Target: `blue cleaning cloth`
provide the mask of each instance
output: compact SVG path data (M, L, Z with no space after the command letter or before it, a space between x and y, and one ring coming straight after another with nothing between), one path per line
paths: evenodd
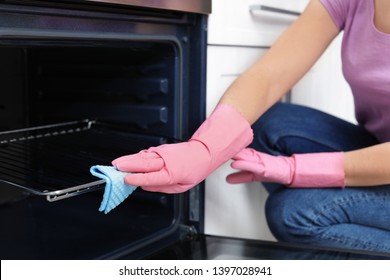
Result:
M133 186L126 185L124 182L124 177L129 174L127 173L119 171L114 167L112 166L95 165L90 168L91 174L99 178L103 179L106 183L104 192L103 199L100 206L99 211L103 212L103 210L106 215L109 212L125 200L137 187Z

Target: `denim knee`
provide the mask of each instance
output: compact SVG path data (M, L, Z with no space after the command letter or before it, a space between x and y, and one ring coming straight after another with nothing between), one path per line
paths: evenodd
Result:
M313 212L312 213L310 207L305 207L307 197L303 196L300 196L300 190L294 189L288 189L283 187L270 194L267 200L265 208L266 217L269 228L276 239L284 242L301 243L305 243L309 244L314 242L323 228L322 225L318 224L314 217Z
M281 188L270 194L266 204L266 217L270 230L279 241L329 247L384 252L390 252L389 216L381 214L389 212L389 194L390 186L381 186L368 188L324 189L297 189Z
M250 146L259 151L274 155L290 156L293 153L298 153L314 151L318 149L324 150L328 150L328 147L322 147L318 148L319 144L317 140L323 138L318 135L318 131L322 132L323 128L318 127L324 118L323 113L313 109L295 104L283 103L276 103L259 118L252 126L254 133L254 140Z
M362 127L348 122L315 109L295 104L283 103L276 103L259 118L252 126L254 133L254 140L250 146L258 151L274 155L290 156L295 153L303 153L326 152L354 150L360 148L370 146L378 143L377 139Z
M289 115L287 111L289 111L289 105L282 103L277 103L263 114L252 126L254 134L254 139L250 146L250 147L262 152L274 155L282 155L283 153L277 145L278 141L282 135L281 135L285 130L281 126L281 124L285 125L288 120L285 117Z

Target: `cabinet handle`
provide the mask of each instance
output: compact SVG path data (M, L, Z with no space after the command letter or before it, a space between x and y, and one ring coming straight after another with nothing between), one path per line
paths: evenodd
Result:
M250 5L249 8L250 12L261 11L265 11L277 13L291 15L298 16L302 13L291 10L284 9L272 7L264 5Z

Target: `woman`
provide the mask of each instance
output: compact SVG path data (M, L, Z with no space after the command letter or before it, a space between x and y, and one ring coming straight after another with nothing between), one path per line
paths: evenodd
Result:
M264 57L259 60L236 80L226 92L211 115L187 142L153 147L134 155L125 156L112 161L119 170L138 173L126 176L125 182L130 185L138 185L148 191L171 193L184 192L200 182L227 160L234 158L232 166L239 171L227 177L229 183L256 181L272 183L267 185L271 193L266 206L267 219L271 230L277 239L283 241L390 253L390 104L390 11L390 0L312 0L298 20L281 36ZM295 105L276 103L311 67L340 31L344 31L342 56L344 74L353 91L358 125L353 125L321 112Z

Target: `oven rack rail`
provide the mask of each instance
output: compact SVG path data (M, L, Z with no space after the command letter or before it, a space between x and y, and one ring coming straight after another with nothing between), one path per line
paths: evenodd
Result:
M49 202L53 202L72 197L78 195L98 190L104 188L104 184L105 184L104 180L100 180L93 182L72 187L64 188L63 190L51 191L43 190L45 191L38 191L34 189L14 183L13 182L0 179L0 181L8 185L23 189L35 195L46 196L46 198Z
M89 171L90 167L97 164L108 165L112 159L126 153L132 153L156 144L163 143L162 137L154 137L133 135L108 128L103 124L93 120L82 120L78 121L0 132L0 182L5 185L20 188L34 195L45 196L49 202L57 201L104 188L105 182L91 175Z

